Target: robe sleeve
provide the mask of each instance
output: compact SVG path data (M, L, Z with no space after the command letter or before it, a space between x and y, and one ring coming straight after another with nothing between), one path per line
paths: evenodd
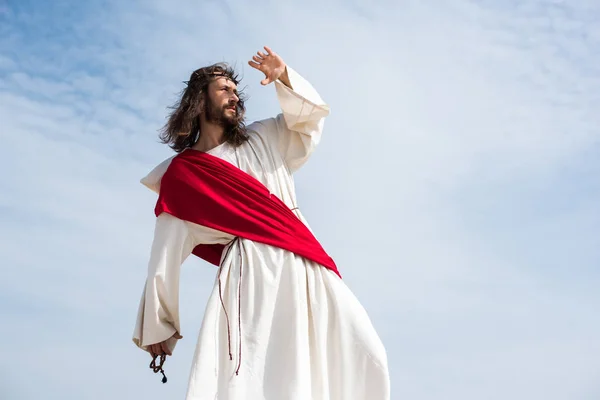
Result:
M148 268L148 273L139 307L133 338L134 343L139 347L146 350L148 345L167 340L172 352L178 340L172 337L175 332L181 333L179 315L179 301L180 267L184 260L191 254L194 244L185 221L163 212L157 218Z
M291 173L295 172L306 162L319 143L321 138L325 118L329 115L330 111L329 107L321 98L313 86L288 65L287 70L292 88L289 88L279 80L275 82L277 96L282 112L274 118L265 119L251 124L248 128L266 137L268 141L273 142Z

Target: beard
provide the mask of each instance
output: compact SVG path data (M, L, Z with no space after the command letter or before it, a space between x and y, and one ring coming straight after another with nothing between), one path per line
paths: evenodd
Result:
M216 124L223 127L226 131L230 130L234 128L240 123L240 119L238 116L238 111L236 107L236 114L231 116L227 115L227 109L232 106L232 104L228 104L221 107L216 106L212 101L208 103L208 108L206 111L206 121L212 123Z

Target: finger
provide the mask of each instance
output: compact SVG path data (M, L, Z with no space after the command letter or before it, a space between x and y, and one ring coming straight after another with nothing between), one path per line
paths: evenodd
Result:
M249 61L248 64L252 67L259 70L261 69L261 65L252 61Z
M252 59L259 64L263 64L261 63L264 62L264 59L262 59L256 56L253 56Z
M266 78L262 80L261 83L264 86L269 85L267 84L271 83L271 79L270 78Z
M183 337L184 336L180 335L177 331L173 336L177 339L182 339Z
M171 355L172 355L168 345L167 346L166 340L165 342L161 342L161 349L165 355L166 354L170 356Z
M263 59L267 58L267 55L259 51L259 52L256 53Z
M273 55L273 52L270 47L266 46L264 46L264 48L266 51L268 55Z
M153 351L154 355L160 356L162 354L162 350L159 343L157 343L152 345L153 347Z

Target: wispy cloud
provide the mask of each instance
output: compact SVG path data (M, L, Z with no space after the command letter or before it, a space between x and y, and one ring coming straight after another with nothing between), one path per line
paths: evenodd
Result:
M169 364L169 383L162 386L147 367L148 359L129 342L152 240L154 195L137 183L150 168L171 154L156 138L168 107L193 69L219 60L237 64L249 94L250 119L268 117L278 111L273 90L260 87L260 77L244 64L251 54L268 43L313 84L333 108L321 147L295 179L301 206L317 235L339 264L345 280L367 308L389 351L394 399L594 399L600 396L600 324L596 315L600 302L599 184L600 94L600 7L593 1L459 2L353 2L253 2L167 1L136 3L106 1L41 3L28 8L14 2L0 7L0 127L1 145L0 209L4 279L0 283L7 360L0 370L6 381L1 398L144 398L183 397L197 332L215 269L194 259L187 262L182 281L183 340Z

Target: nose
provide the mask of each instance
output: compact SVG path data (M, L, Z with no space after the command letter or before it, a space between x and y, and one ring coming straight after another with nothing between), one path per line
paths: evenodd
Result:
M232 99L235 103L239 102L239 98L237 94L233 93L232 95Z

